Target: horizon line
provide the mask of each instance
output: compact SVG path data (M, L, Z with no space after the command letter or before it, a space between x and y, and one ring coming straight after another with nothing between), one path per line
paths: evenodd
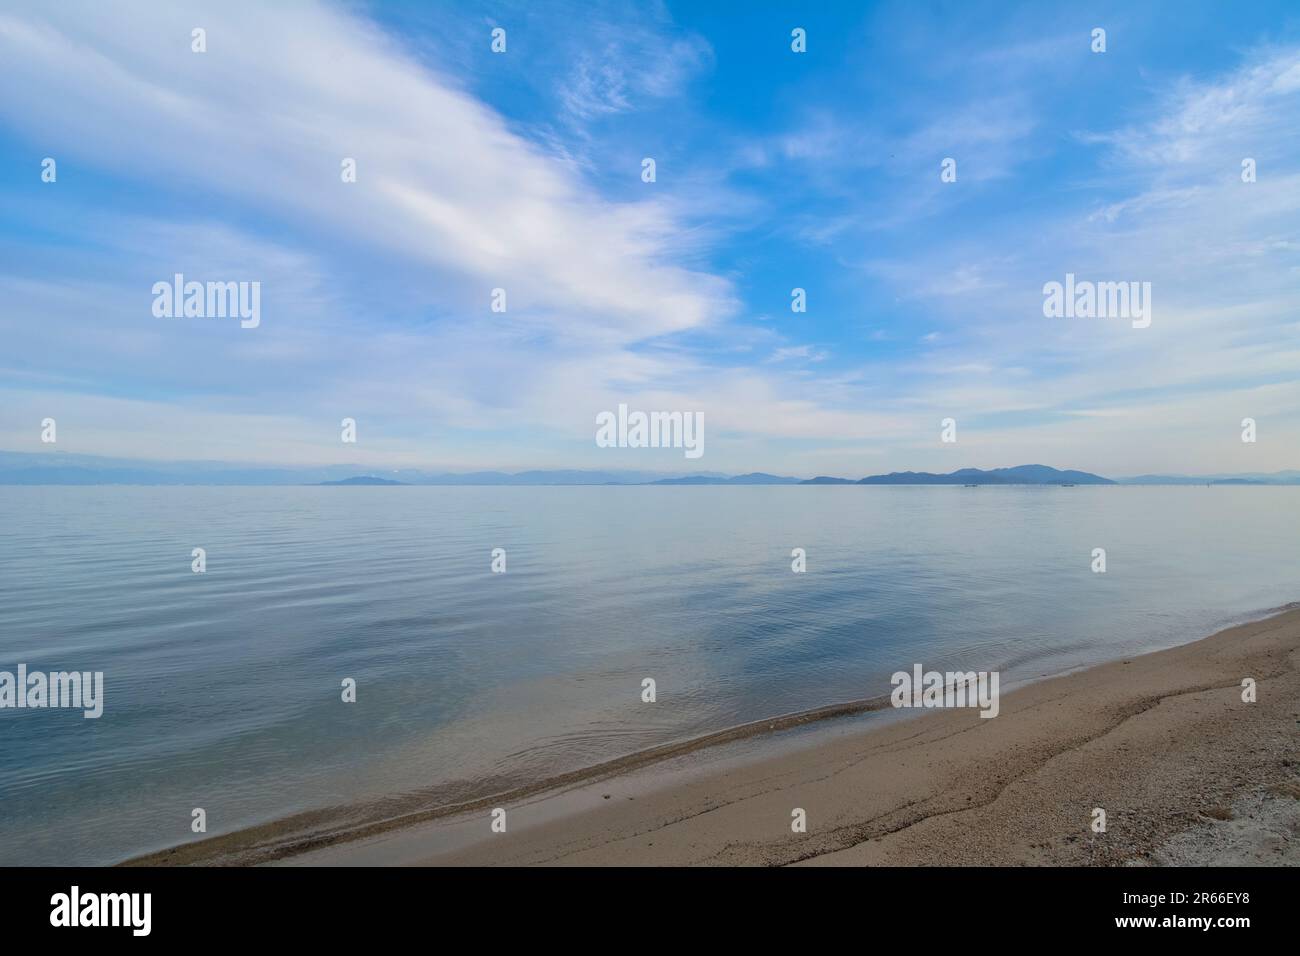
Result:
M946 472L898 469L849 478L829 474L792 475L760 470L738 472L665 470L626 468L481 468L446 470L424 466L382 466L341 463L295 464L185 459L167 460L118 458L56 449L40 452L0 450L0 455L25 460L0 463L0 484L8 486L31 485L179 485L310 486L345 482L352 484L372 483L470 485L518 484L553 485L838 484L956 484L959 477L973 478L972 484L1152 484L1169 483L1300 484L1300 470L1282 469L1270 472L1231 472L1200 474L1153 472L1112 477L1076 468L1063 468L1035 463L987 468L965 466ZM1040 474L1027 480L1005 473L1037 469ZM221 480L243 472L240 481ZM998 475L999 481L979 480ZM52 469L64 474L41 474Z

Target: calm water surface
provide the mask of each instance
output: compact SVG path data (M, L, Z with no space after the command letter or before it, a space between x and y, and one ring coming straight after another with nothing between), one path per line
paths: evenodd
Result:
M189 840L191 808L206 809L210 835L304 810L438 787L450 799L493 792L657 744L768 716L889 693L889 674L917 663L938 669L1001 669L1005 683L1193 639L1300 597L1300 488L1230 487L846 487L258 488L0 487L0 670L99 670L105 673L105 712L98 721L62 710L0 710L0 864L103 864ZM1107 548L1107 574L1090 572L1092 548ZM491 574L491 550L507 549L508 573ZM357 680L358 703L341 703L340 681ZM794 547L807 549L808 573L790 572ZM192 548L207 550L207 573L190 572ZM644 677L657 681L658 703L640 702Z

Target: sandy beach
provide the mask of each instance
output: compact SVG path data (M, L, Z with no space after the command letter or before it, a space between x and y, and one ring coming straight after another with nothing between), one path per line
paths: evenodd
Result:
M982 720L976 710L933 710L748 760L710 761L710 747L692 748L532 793L482 802L450 816L438 811L350 823L308 817L195 843L132 861L149 864L278 863L340 865L1097 865L1300 864L1300 608L1184 645L1040 681L1003 694L999 716ZM490 811L499 805L508 811L507 833L492 833ZM791 832L792 811L806 812L806 833ZM1256 681L1257 701L1242 701L1244 678ZM1105 833L1092 830L1096 807L1105 810Z

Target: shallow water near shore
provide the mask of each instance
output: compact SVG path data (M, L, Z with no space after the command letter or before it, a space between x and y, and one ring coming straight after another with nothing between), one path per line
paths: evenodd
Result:
M0 710L0 864L103 864L191 840L191 810L203 807L211 836L314 808L429 791L450 802L498 792L644 749L756 720L889 693L890 673L913 668L1001 670L1005 684L1188 641L1296 599L1300 487L710 487L0 488L0 669L104 671L104 715L87 721L78 710ZM808 573L791 573L791 548L807 550ZM507 550L507 574L491 573L493 548ZM207 549L207 573L191 573L194 547ZM1107 549L1107 573L1092 573L1092 549ZM357 703L339 700L344 678L357 680ZM657 703L641 702L644 678L656 681Z

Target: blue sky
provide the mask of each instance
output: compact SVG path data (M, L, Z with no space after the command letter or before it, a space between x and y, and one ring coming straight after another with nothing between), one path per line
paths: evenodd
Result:
M843 475L1041 462L1117 475L1164 471L1260 471L1300 467L1300 12L1293 3L1023 4L114 3L69 3L0 8L0 449L40 452L40 420L58 420L58 450L123 457L408 466L439 469L581 467ZM594 417L618 406L704 413L707 452L691 463L677 450L596 448ZM262 283L262 324L153 317L151 286L179 271L189 279ZM1070 272L1088 280L1152 282L1153 323L1043 317L1043 285ZM357 445L339 442L341 418L358 420ZM341 158L357 159L357 183L340 182ZM957 443L940 443L940 420L957 420ZM807 289L808 312L790 312L793 287ZM1242 418L1258 421L1258 442L1240 442ZM190 51L192 28L207 30L207 53ZM807 53L790 51L792 28L807 30ZM41 182L42 158L57 159L57 182ZM495 287L507 289L508 312L488 308ZM957 182L940 182L943 158L957 160ZM507 52L490 51L492 28L506 29ZM641 182L642 158L655 158L657 182ZM1090 51L1093 28L1106 29L1106 52ZM1257 182L1240 180L1245 157L1257 161Z

